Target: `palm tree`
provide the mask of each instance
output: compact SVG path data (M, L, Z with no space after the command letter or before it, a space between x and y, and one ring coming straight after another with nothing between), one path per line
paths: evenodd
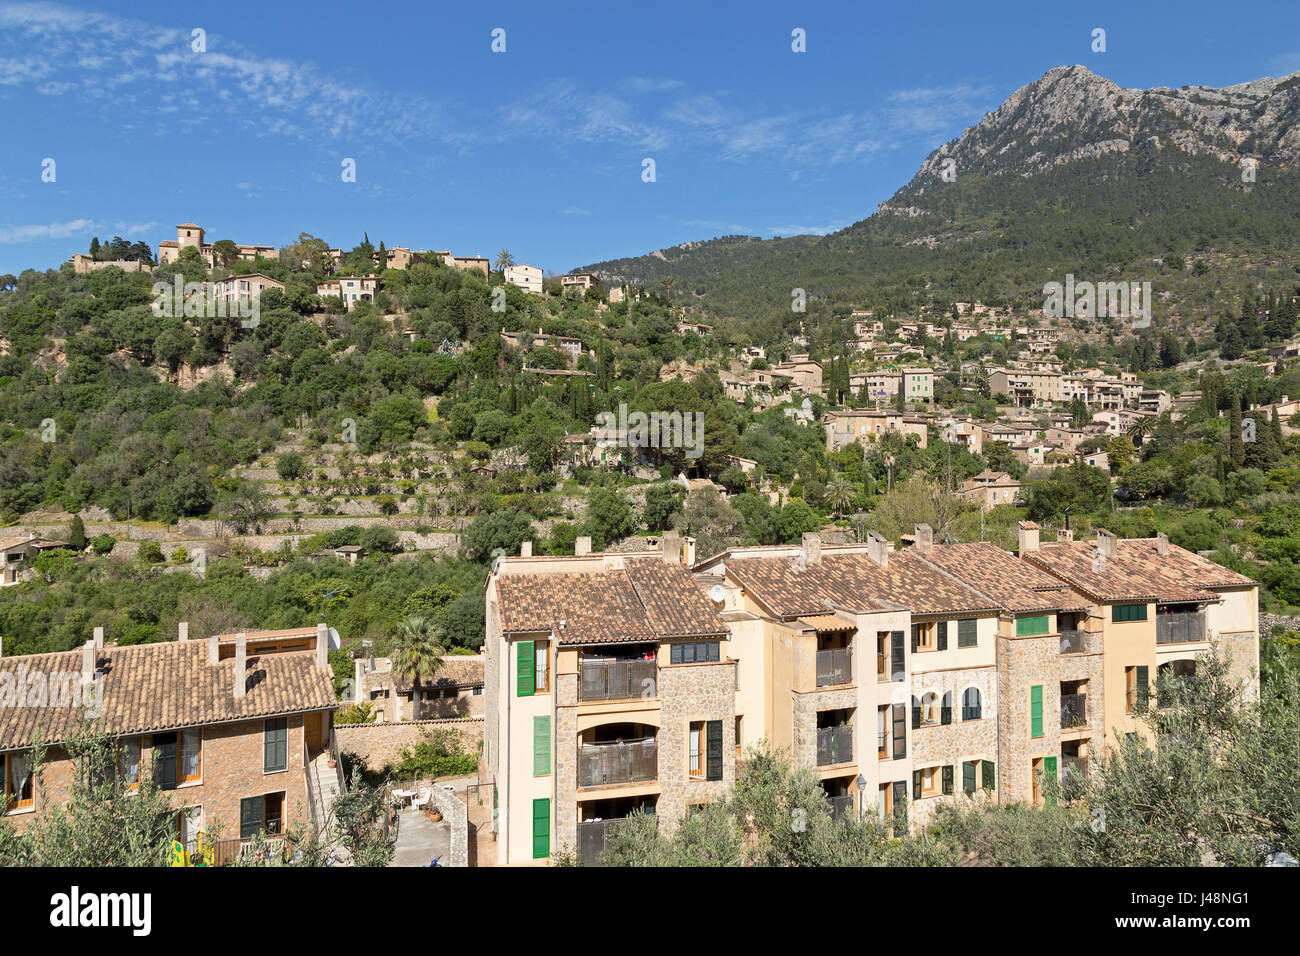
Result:
M393 677L412 680L413 719L419 719L421 707L421 685L424 680L431 678L441 669L446 651L443 646L444 630L434 619L426 616L415 616L402 621L398 626L391 647L391 668Z
M854 496L853 486L841 475L837 475L827 487L826 492L827 499L836 512L837 517L842 517L844 511L851 503Z
M498 254L494 262L494 266L498 271L502 271L516 264L509 250L502 248Z
M1146 437L1150 435L1157 425L1157 420L1156 416L1145 415L1137 418L1131 422L1127 430L1128 437L1132 440L1133 444L1140 447Z

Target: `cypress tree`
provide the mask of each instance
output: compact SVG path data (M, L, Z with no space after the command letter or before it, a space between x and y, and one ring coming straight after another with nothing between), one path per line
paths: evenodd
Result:
M1231 395L1229 431L1231 461L1234 470L1239 469L1243 466L1245 457L1245 449L1242 434L1242 413L1239 395L1235 392Z

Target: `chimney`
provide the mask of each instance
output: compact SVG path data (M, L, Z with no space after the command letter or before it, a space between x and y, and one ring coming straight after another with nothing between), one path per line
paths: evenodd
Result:
M96 651L102 650L104 646L104 629L101 625L93 629L93 641Z
M187 621L181 621L178 625L178 641L184 642L189 640L189 626Z
M211 636L208 640L208 663L215 666L219 661L219 638L216 636Z
M1168 556L1169 550L1169 540L1167 534L1161 532L1156 535L1156 549L1159 556L1163 558Z
M684 536L683 540L685 548L685 564L689 567L693 566L696 561L696 539L692 536Z
M1104 555L1108 558L1113 557L1115 552L1116 536L1112 533L1105 529L1097 528L1097 546Z
M669 531L662 535L662 555L664 563L673 564L680 564L682 557L682 540L679 532Z
M97 651L93 640L85 643L82 650L81 671L81 684L83 691L83 699L86 690L93 685L97 660Z
M811 567L818 566L821 561L821 541L820 534L816 532L803 532L801 546L801 557L805 567Z
M520 548L520 557L531 557L533 553L533 541L529 540L521 543Z
M1022 555L1039 549L1040 543L1040 530L1037 524L1031 521L1020 521L1018 535L1018 553Z
M575 555L580 556L591 554L592 542L591 536L578 536L575 541Z
M357 658L354 662L353 695L353 703L360 703L363 699L363 689L365 686L364 679L367 672L365 659Z
M233 693L236 698L243 697L246 692L247 646L246 633L237 633L234 666Z
M315 662L317 667L322 668L328 667L329 634L327 626L323 622L317 624L317 629L315 655Z
M918 552L923 554L929 551L933 546L933 527L927 524L915 524L915 547Z
M875 531L869 531L867 536L868 554L871 561L882 568L886 568L888 560L888 543L882 535Z
M1057 539L1060 542L1073 542L1073 533L1072 529L1061 527L1063 528L1058 528Z

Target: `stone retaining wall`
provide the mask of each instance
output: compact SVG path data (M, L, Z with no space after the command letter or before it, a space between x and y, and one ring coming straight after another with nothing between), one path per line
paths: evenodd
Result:
M399 761L401 752L414 746L432 730L447 728L455 730L460 737L462 749L471 755L480 751L483 732L483 717L478 717L457 718L360 724L335 724L335 733L339 751L352 753L363 759L368 769L377 771L389 764Z

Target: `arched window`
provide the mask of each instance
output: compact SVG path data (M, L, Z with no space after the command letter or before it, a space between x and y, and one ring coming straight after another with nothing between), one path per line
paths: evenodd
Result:
M981 718L981 695L977 688L971 687L964 690L962 701L962 720L976 720Z
M929 692L923 695L921 703L922 713L922 724L925 725L937 723L939 719L939 704L938 695L933 692Z

